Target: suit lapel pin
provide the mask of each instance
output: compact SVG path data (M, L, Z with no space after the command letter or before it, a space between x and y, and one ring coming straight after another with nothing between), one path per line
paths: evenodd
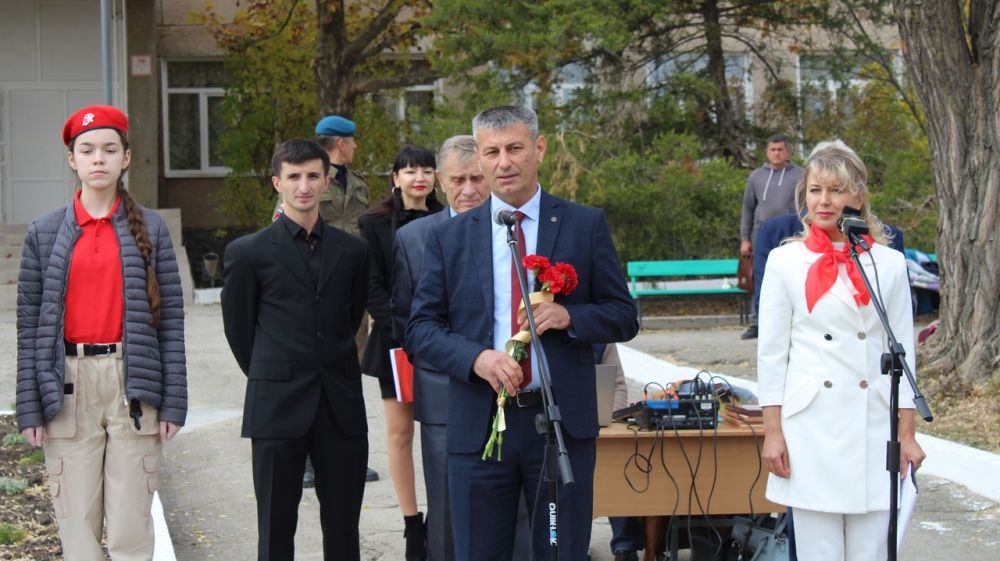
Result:
M556 223L558 220L558 218L554 216L553 216L549 218L552 223Z

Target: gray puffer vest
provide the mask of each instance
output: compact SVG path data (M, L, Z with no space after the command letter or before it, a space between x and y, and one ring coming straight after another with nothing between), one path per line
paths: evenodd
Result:
M161 217L148 209L142 209L152 247L151 264L157 276L161 298L160 321L157 327L149 325L151 314L146 288L146 269L143 257L129 229L123 203L112 218L118 238L123 269L124 302L123 351L127 398L139 400L157 408L160 420L184 425L187 408L187 388L184 331L183 295L174 251L168 230ZM19 429L44 425L58 413L63 406L65 356L64 339L65 295L73 247L81 232L72 204L64 207L37 218L29 227L24 243L18 282L17 315L17 367L16 412Z

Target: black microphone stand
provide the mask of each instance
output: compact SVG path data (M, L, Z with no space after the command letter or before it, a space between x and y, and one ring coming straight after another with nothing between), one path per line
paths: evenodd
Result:
M563 436L561 414L552 394L551 381L546 355L538 333L530 301L526 274L521 259L517 241L512 224L507 224L507 243L510 248L525 309L532 341L537 342L533 347L538 357L539 378L543 397L543 413L536 416L536 427L539 433L546 433L546 443L544 463L545 471L543 477L548 485L548 505L551 560L558 561L558 488L560 479L564 485L574 484L574 478Z
M882 375L890 375L890 437L887 443L886 463L890 479L890 494L887 561L897 561L898 510L900 461L900 449L898 419L899 411L899 382L904 373L914 393L914 404L921 418L928 422L932 421L933 417L924 397L920 391L905 359L905 351L893 333L883 304L879 298L879 294L873 290L871 283L861 263L857 249L858 245L870 252L867 242L857 233L847 232L850 255L860 273L871 298L871 302L885 330L889 343L889 352L883 354L881 358Z

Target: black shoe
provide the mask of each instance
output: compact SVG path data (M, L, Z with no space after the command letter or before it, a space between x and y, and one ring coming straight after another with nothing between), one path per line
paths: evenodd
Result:
M366 470L366 479L365 477L366 482L371 482L379 480L379 473L369 467L367 467Z
M636 551L632 550L623 550L614 552L614 561L638 561L638 557Z
M752 325L741 335L741 339L745 340L754 339L758 339L758 329L757 325Z
M303 488L313 488L315 485L315 475L311 460L307 457L305 465L305 469L302 482Z
M427 561L426 535L426 526L424 521L422 512L418 512L416 515L408 516L404 516L405 561Z

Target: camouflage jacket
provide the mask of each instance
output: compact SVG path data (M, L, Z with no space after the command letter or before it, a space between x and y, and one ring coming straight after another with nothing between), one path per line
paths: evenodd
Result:
M358 218L368 209L370 202L368 189L362 176L348 168L347 175L347 186L345 192L334 180L323 196L320 203L320 213L322 218L331 225L355 235L360 235L358 223Z

